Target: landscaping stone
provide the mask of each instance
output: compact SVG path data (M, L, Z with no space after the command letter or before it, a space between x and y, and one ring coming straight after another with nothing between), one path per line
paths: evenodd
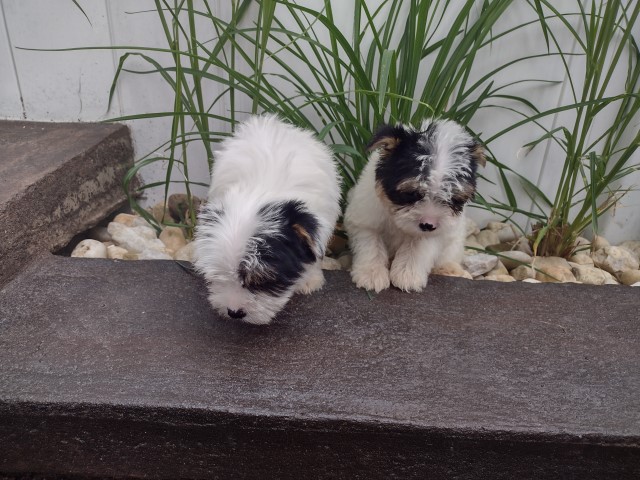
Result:
M119 213L114 217L112 221L118 223L122 224L129 227L133 226L133 221L140 217L136 215L123 213Z
M509 271L523 264L530 264L532 260L531 256L525 253L520 251L515 250L513 251L507 251L501 252L499 258L500 260L506 268Z
M162 231L158 237L170 252L176 252L186 245L186 240L182 229L178 227L166 226ZM155 237L155 231L154 234Z
M534 257L532 262L533 266L541 270L551 267L555 267L564 269L571 270L571 268L567 260L561 257L555 257L551 256L547 257L538 256Z
M128 130L125 126L113 124L67 124L18 121L0 121L0 234L0 286L9 281L21 269L44 252L55 251L67 245L74 236L89 229L123 204L126 199L122 187L122 180L126 172L133 164L133 152Z
M174 221L174 219L172 218L168 208L164 205L165 204L161 202L148 209L149 212L158 223L162 223L164 221Z
M509 272L503 263L499 260L498 261L496 265L493 269L486 273L486 276L495 275L509 275Z
M466 226L466 237L470 237L468 236L473 235L479 234L480 230L476 222L472 219L468 217L465 218Z
M500 221L488 221L485 227L485 230L489 230L497 233L498 232L503 229L508 227L509 226L505 223Z
M596 251L592 254L592 257L595 265L613 274L615 274L629 270L636 270L640 268L640 265L636 256L623 247L611 246L606 246Z
M587 250L591 249L591 241L583 237L577 237L575 241L574 242L574 247L575 247L582 250Z
M640 270L628 270L621 273L617 276L621 284L628 285L632 285L640 281Z
M190 242L175 252L174 257L175 260L182 261L193 262L193 244L194 243Z
M119 262L46 256L0 290L0 473L29 478L297 478L304 472L315 478L381 478L628 479L640 477L640 425L637 420L640 385L638 295L628 287L475 282L433 275L423 293L406 294L392 287L372 297L354 286L347 272L326 272L326 287L312 295L295 295L271 326L259 328L223 319L209 306L204 281L173 262Z
M605 237L596 235L591 243L592 249L595 251L610 246L610 243Z
M521 265L510 271L511 276L512 276L517 280L523 281L526 279L532 279L536 277L536 272L531 266Z
M572 271L577 281L586 284L597 285L601 285L605 284L606 280L610 278L611 274L594 266L575 264L572 267Z
M570 257L569 260L571 262L582 265L588 265L593 266L594 262L590 255L586 253L582 252L578 252Z
M166 253L164 243L156 238L154 230L148 227L141 226L133 227L128 227L123 224L115 222L111 222L108 226L108 230L115 242L132 253L140 253L146 250L157 250L155 251Z
M530 244L527 238L525 237L521 237L515 242L514 243L513 250L516 251L521 251L531 256L533 256L533 252L531 248Z
M498 234L490 230L483 230L475 236L478 243L484 247L500 243L500 238L499 240Z
M469 255L464 257L462 261L462 267L474 277L485 274L494 268L498 261L497 257L487 254L481 253L477 253L474 255Z
M505 228L497 232L500 240L502 242L512 242L518 239L519 238L519 234L515 228L511 226L507 227L509 228Z
M628 250L634 254L639 261L640 259L640 241L638 240L627 240L629 241L622 242L619 246Z
M111 245L107 247L107 258L112 259L124 259L128 252L127 250L121 247L115 245Z
M485 229L495 232L498 236L500 243L505 242L510 242L514 241L519 237L518 233L515 228L511 225L501 222L489 221Z
M478 250L484 250L484 246L477 242L474 235L470 235L465 241L465 255L474 255L478 253Z
M185 220L188 225L190 223L190 219L188 198L186 194L173 194L168 197L167 206L169 211L174 220L177 222ZM198 197L192 195L192 203L196 215L202 202Z
M78 243L78 244L71 253L71 257L88 258L107 258L107 247L101 242L97 240L89 239L85 239Z
M152 248L146 248L137 254L137 260L173 260L173 258L169 252Z
M615 276L606 271L602 270L600 271L602 271L604 276L605 276L605 280L604 284L607 285L616 284L620 284L620 283Z
M485 246L486 250L492 252L499 253L507 251L512 251L513 247L513 243L509 242L504 242L496 244Z
M135 224L129 228L136 233L141 237L148 240L159 240L157 235L156 230L149 226L149 225L142 217L138 217L141 223ZM157 245L160 246L160 243L156 242L152 242Z
M538 280L534 278L524 278L522 281L522 283L543 283Z
M553 266L547 266L541 271L536 271L535 278L540 281L544 283L553 283L558 282L562 283L569 282L575 282L576 279L571 270L565 268Z
M131 227L144 227L144 229L149 231L145 236L149 238L153 238L157 237L157 232L155 228L147 222L146 218L136 215L132 223Z
M501 282L515 282L516 280L515 278L507 274L491 274L485 276L480 279L483 280L494 281Z
M542 257L536 256L533 260L532 265L536 270L535 278L544 283L551 282L575 282L576 280L572 272L571 266L569 264L566 259L559 257Z

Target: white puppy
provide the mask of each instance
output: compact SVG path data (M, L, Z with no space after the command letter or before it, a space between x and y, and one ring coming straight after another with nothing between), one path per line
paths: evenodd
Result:
M463 254L465 234L464 206L475 195L477 163L484 165L485 161L482 148L463 127L452 121L444 120L425 120L419 129L407 125L384 126L375 134L368 147L370 157L357 183L350 193L344 221L354 258L351 275L357 286L378 292L392 284L403 291L420 291L426 286L431 269L448 261L459 262Z
M216 155L207 204L200 211L194 244L196 269L207 279L210 302L221 314L253 324L267 324L283 308L294 292L309 293L322 287L324 278L320 265L327 243L332 235L339 211L340 183L331 151L311 133L283 122L274 116L255 116L240 126L234 136L223 142L221 151Z

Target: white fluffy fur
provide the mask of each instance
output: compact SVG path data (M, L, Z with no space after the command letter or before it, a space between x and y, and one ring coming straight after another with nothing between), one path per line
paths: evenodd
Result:
M336 167L330 150L309 132L283 122L274 116L254 116L240 126L234 136L224 142L216 156L207 203L201 212L195 240L195 265L208 281L210 303L224 316L228 310L244 310L247 314L243 321L255 324L267 324L284 306L294 292L309 293L322 287L325 281L319 261L308 266L297 284L281 295L254 294L242 287L238 275L238 267L243 260L250 263L252 268L259 268L259 258L251 255L259 239L253 236L260 230L264 234L266 230L277 225L278 218L268 219L259 225L258 210L269 202L295 200L303 202L307 210L316 217L319 224L315 253L320 260L332 234L339 211L340 188ZM223 212L214 223L205 220L215 215L215 211ZM277 234L277 228L273 228L273 234Z
M354 255L351 276L358 287L379 292L392 284L403 291L421 291L427 284L429 274L433 268L448 262L459 262L463 255L465 232L465 212L457 215L441 203L450 199L454 184L450 181L461 175L472 174L468 162L461 160L459 146L472 140L469 134L455 122L440 120L435 153L419 160L430 161L431 173L423 186L430 192L427 198L408 209L393 209L389 202L376 188L376 167L380 158L380 150L373 151L355 187L350 191L344 222L349 237L350 247ZM437 229L431 232L424 232L417 226L421 223L437 224ZM426 120L420 128L425 131L431 120Z

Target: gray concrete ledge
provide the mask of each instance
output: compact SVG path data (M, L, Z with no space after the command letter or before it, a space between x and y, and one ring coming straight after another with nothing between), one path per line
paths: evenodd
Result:
M127 127L113 124L59 123L48 123L13 121L0 121L0 237L0 287L37 255L63 247L76 235L93 226L126 201L121 182L126 172L133 164L133 152Z
M19 475L137 478L358 478L624 479L640 477L640 352L639 291L629 287L478 282L434 276L423 294L406 294L391 288L372 299L354 287L345 272L328 272L326 289L310 296L296 296L272 326L259 328L221 320L209 309L202 281L171 261L130 262L49 257L33 264L0 292L0 474Z

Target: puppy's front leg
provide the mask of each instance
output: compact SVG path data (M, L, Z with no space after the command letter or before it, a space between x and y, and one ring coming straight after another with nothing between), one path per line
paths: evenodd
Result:
M354 255L351 276L357 287L379 292L389 287L390 283L388 265L388 253L383 240L377 232L369 229L364 229L350 233L350 246Z
M407 292L413 291L420 292L427 284L428 276L435 262L435 254L438 250L429 247L429 240L418 238L411 238L404 241L397 251L390 270L390 279L392 284L398 288Z
M307 267L301 278L297 282L295 290L297 293L308 294L321 289L325 285L325 280L323 272L321 268L321 260L317 260L315 263Z

